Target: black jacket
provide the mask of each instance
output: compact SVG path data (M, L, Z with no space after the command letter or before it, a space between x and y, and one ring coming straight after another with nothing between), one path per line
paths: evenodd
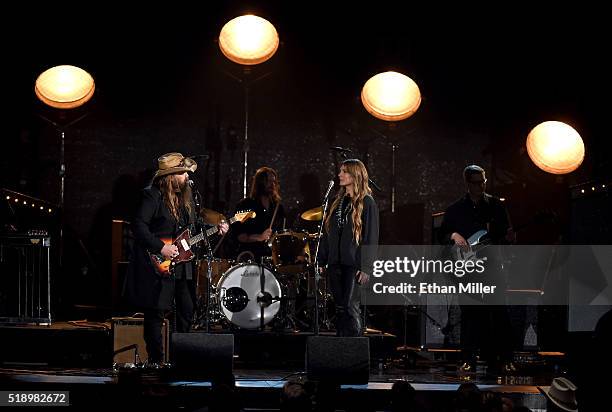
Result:
M135 240L126 277L125 291L125 297L130 304L139 308L167 310L170 302L160 302L160 296L163 288L173 287L173 280L169 278L163 278L156 272L147 252L160 253L164 244L160 238L173 238L194 218L185 216L178 223L172 216L164 203L160 190L153 185L142 190L140 205L133 219L131 227ZM184 275L190 278L193 270L191 262L181 265L177 265L177 276Z
M353 236L353 223L349 213L343 228L341 232L335 215L331 217L329 233L327 233L324 228L318 257L318 261L321 266L328 265L347 265L363 271L369 274L371 267L377 255L374 248L367 247L368 253L364 252L366 246L377 246L379 235L379 213L377 205L372 196L367 195L364 199L364 205L362 215L362 234L360 244L357 245Z

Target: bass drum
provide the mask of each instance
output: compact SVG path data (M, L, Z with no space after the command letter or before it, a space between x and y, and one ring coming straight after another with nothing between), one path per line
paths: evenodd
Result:
M264 266L252 263L241 263L227 270L220 280L217 289L221 311L230 322L242 328L249 329L258 329L262 324L261 319L263 306L263 325L272 321L280 309L282 293L281 286L271 270ZM262 268L264 276L264 285L262 293L261 280Z

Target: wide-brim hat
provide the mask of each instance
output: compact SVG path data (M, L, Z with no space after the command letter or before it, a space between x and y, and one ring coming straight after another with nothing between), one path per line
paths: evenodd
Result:
M576 399L576 393L577 387L569 380L563 377L558 377L553 379L551 385L546 389L538 386L539 391L549 400L564 411L575 412L579 411Z
M158 169L153 178L153 180L166 175L187 172L194 172L197 168L197 164L192 158L184 157L181 153L173 152L171 153L166 153L158 158Z

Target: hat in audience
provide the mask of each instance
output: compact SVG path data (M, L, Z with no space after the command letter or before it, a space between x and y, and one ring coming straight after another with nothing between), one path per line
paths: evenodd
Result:
M565 411L574 412L578 412L578 407L576 399L576 393L577 387L569 380L563 377L558 377L553 379L551 385L546 389L542 387L537 387L543 395L554 404Z

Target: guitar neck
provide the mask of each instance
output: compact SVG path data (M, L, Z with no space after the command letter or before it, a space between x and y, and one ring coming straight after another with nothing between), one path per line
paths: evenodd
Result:
M219 229L218 230L217 226L213 226L205 231L203 231L197 235L189 239L188 242L190 246L199 242L203 240L205 236L209 236L213 235L217 233ZM233 217L229 219L229 224L233 224L236 220L236 219L237 218Z

